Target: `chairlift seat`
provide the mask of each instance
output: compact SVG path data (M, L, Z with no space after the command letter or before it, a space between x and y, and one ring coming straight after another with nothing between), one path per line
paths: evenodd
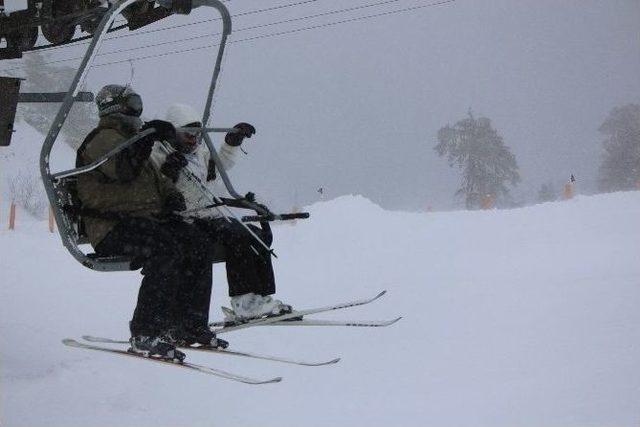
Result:
M84 253L79 246L90 243L85 232L81 212L81 203L77 195L77 176L72 176L57 179L54 186L63 220L58 226L66 244L72 245L70 249L82 264L89 268L100 271L122 271L137 270L142 267L141 262L128 256L120 255L106 256L93 253ZM223 246L218 244L214 247L212 263L224 262L226 258Z

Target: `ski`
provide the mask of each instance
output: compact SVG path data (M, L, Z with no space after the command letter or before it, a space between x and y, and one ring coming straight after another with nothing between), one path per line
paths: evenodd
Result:
M339 362L341 358L335 358L327 361L313 362L308 361L291 359L282 357L245 352L226 349L222 349L200 346L198 347L192 346L179 347L186 350L191 350L223 354L257 359L304 366L322 366L334 364ZM98 337L87 335L83 335L82 338L88 342L97 343L120 344L129 344L129 341L121 340L116 340L108 338Z
M183 347L184 349L189 350L218 353L238 356L271 361L302 366L324 366L338 363L342 359L336 358L327 361L313 362L308 361L291 359L277 356L263 355L245 352L234 351L234 350L210 348L206 347Z
M277 316L266 317L252 320L243 323L233 324L225 327L225 322L215 322L210 324L211 327L222 326L216 329L211 329L217 334L226 333L255 326L261 326L291 319L300 318L304 316L314 314L342 309L369 304L383 296L386 292L386 290L371 298L359 300L322 307L303 310L295 310L289 313Z
M287 320L270 323L264 326L333 326L356 327L385 327L394 324L403 318L399 317L394 319L381 321L366 321L368 320L360 321L350 321L336 320L314 319Z
M262 380L246 377L220 370L200 365L184 362L176 362L169 360L144 356L139 354L123 350L100 346L85 344L72 339L67 338L62 340L63 344L71 347L84 349L104 352L119 355L132 357L144 360L151 361L171 366L181 367L193 371L211 375L226 379L253 385L261 384L276 383L281 381L283 377L278 377Z

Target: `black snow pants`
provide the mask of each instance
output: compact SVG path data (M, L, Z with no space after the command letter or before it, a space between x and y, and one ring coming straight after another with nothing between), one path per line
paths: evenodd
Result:
M177 327L189 330L207 326L211 291L211 275L212 245L207 235L194 225L175 220L170 220L161 222L146 218L127 218L120 221L94 249L100 255L124 255L132 257L135 263L142 266L142 281L139 292L137 303L130 326L132 336L140 335L157 336Z
M274 274L270 254L236 219L214 218L216 219L202 219L196 220L196 226L201 229L206 236L206 240L213 241L224 249L226 266L226 271L230 297L251 293L259 294L263 296L274 294L276 290ZM269 247L272 242L272 234L266 223L262 229L252 225L247 225Z

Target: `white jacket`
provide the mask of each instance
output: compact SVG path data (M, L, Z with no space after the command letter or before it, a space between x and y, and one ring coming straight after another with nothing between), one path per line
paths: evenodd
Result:
M202 208L214 203L212 195L219 197L226 195L226 190L217 170L215 179L207 182L208 166L211 154L205 142L201 140L197 148L189 154L183 154L188 162L187 166L181 171L175 184L177 190L183 194L187 210ZM166 120L172 123L177 128L194 124L200 124L200 118L197 112L189 105L177 103L169 106L166 115ZM166 160L167 155L175 151L168 143L155 142L150 159L158 171ZM217 153L224 169L228 170L233 167L238 155L239 147L233 147L223 142ZM211 208L198 211L188 214L188 216L195 216L203 218L220 217L219 209ZM191 172L200 182L189 179ZM203 191L201 182L207 190Z
M183 154L188 162L187 166L181 171L175 184L177 190L183 194L187 210L202 208L213 203L211 194L220 197L227 194L226 189L217 169L215 179L207 181L210 152L205 142L201 141L196 149L191 153ZM223 142L217 152L223 168L228 171L235 165L239 149ZM153 165L159 170L164 163L168 154L175 151L168 143L155 142L150 159ZM188 215L204 218L212 218L221 216L218 209L212 208L191 213ZM200 184L189 177L191 172L205 186L207 191L203 191Z

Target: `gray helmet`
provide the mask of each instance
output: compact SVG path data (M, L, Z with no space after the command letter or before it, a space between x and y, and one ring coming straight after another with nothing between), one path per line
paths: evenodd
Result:
M116 84L111 84L103 87L97 94L95 99L98 109L100 117L115 113L120 113L126 115L138 117L142 114L143 104L140 95L136 93L130 85L125 86Z

